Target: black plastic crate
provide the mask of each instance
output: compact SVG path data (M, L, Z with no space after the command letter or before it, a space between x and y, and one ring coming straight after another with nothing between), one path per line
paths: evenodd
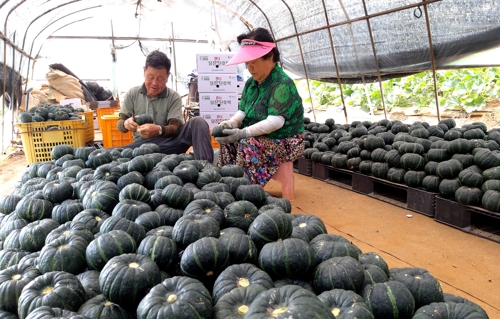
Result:
M343 169L338 169L331 166L327 166L328 172L328 176L327 183L328 183L344 188L352 190L352 184L353 180L352 175L352 171L347 170Z
M469 233L500 243L500 216L496 217L490 214L489 215L485 215L481 213L473 212L471 220L471 227L463 230Z
M428 216L434 217L435 213L435 204L437 193L428 192L427 190L415 188L408 187L407 192L407 209L409 209Z
M360 193L369 195L374 193L374 189L375 185L374 181L370 176L363 174L355 172L353 172L352 175L352 190L357 192Z
M407 186L391 182L383 179L371 177L373 181L373 191L369 196L373 197L400 207L406 208L408 195L407 194Z
M312 177L323 181L327 181L329 178L329 171L326 165L324 164L312 161Z
M294 173L299 173L298 166L298 160L295 160L293 163L293 169Z
M312 161L309 159L304 158L306 157L302 157L298 159L298 169L299 173L307 176L311 176L312 174Z
M434 219L439 222L446 224L453 227L466 230L466 229L470 229L472 222L472 214L471 210L467 208L467 206L450 199L446 199L440 196L436 196L435 200L436 200L435 212Z

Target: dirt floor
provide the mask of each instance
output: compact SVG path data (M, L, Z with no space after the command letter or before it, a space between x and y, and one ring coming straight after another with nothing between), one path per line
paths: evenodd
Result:
M462 296L482 306L492 319L500 318L500 244L461 231L435 221L431 218L343 188L296 173L295 177L295 199L292 203L293 207L292 214L312 214L321 218L327 226L328 232L343 236L359 247L364 252L376 252L381 255L390 267L420 267L428 270L441 282L444 292ZM9 159L4 157L0 162L0 196L8 194L25 171L27 166L24 156L16 156ZM275 196L281 197L281 185L273 180L264 189ZM412 214L411 219L406 214Z

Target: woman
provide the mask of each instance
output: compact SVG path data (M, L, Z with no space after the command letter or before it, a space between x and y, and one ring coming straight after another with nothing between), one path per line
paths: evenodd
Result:
M241 49L227 64L245 63L248 70L252 77L248 79L243 90L237 113L230 119L219 124L232 127L222 131L227 137L217 137L216 140L221 144L218 160L219 166L230 164L236 164L241 165L252 183L265 186L275 173L282 162L294 161L300 157L304 150L304 110L301 98L293 81L277 64L280 58L280 54L269 31L262 28L257 28L247 34L243 34L237 37L237 41L241 45Z

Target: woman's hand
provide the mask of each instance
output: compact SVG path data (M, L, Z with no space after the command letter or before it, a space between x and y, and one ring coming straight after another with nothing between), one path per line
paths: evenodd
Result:
M225 137L216 137L215 140L221 144L232 143L238 142L242 139L246 138L247 136L246 128L240 129L237 128L233 129L226 129L222 131L223 133L229 135Z

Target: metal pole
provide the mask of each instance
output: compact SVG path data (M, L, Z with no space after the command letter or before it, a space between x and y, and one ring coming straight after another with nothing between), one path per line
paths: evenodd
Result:
M425 15L429 41L429 45L431 61L433 77L434 89L435 98L437 115L439 122L441 120L440 115L439 102L437 85L436 68L436 63L435 59L433 46L432 37L430 26L430 22L428 12L426 0L421 0L425 3L424 4L423 3Z
M376 52L373 35L371 26L370 19L366 20L369 31L374 58L377 70L378 81L379 83L380 88L382 105L384 110L384 115L385 119L387 119L387 115L383 90L382 82L379 63ZM368 14L365 0L362 0L365 14L365 16L368 16Z
M172 55L174 62L174 68L175 72L174 74L175 88L176 92L178 88L177 83L177 71L176 60L176 56L175 51L176 53L175 47L174 34L174 27L173 22L171 22L172 36L172 48L173 50Z

